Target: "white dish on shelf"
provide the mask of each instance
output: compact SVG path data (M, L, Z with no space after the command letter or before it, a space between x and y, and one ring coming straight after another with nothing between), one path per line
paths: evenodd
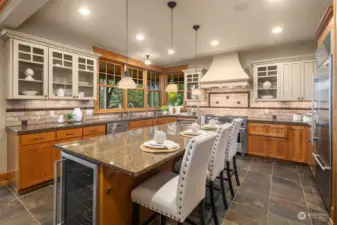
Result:
M37 93L37 91L29 91L28 90L20 92L24 95L31 96L35 96Z
M274 99L274 96L272 95L264 95L260 97L263 99Z

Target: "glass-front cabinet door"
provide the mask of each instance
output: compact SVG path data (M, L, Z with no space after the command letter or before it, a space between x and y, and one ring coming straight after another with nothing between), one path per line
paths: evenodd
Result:
M78 66L77 71L78 71L77 75L77 80L76 85L77 83L77 89L76 98L81 99L86 99L84 100L91 99L95 99L95 80L96 74L95 76L96 66L96 59L80 56L78 58Z
M13 72L13 86L13 98L20 99L44 99L48 98L48 56L48 48L43 46L17 40L14 40L14 49Z
M49 99L72 99L76 97L74 84L75 82L76 66L76 55L66 52L59 50L53 49L49 49Z

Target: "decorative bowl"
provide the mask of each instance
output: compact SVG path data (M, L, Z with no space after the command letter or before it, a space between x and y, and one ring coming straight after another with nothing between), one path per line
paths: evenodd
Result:
M24 95L31 96L35 96L37 93L37 91L31 91L25 90L27 91L22 91L23 96Z

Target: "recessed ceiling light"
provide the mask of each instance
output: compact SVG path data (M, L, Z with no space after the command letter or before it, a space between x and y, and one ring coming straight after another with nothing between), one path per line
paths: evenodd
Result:
M168 52L169 55L173 55L175 52L175 50L173 49L169 49Z
M272 30L272 33L275 34L281 33L283 30L283 28L279 26L275 26Z
M217 40L212 40L210 44L212 45L210 46L214 46L212 47L219 45L219 41Z
M136 36L136 40L141 41L143 41L145 38L143 34L137 34Z
M89 9L85 7L81 7L83 8L79 8L78 11L81 15L88 16L90 13Z

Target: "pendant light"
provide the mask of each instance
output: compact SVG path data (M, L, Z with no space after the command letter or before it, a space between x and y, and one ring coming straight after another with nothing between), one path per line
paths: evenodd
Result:
M175 1L169 1L167 4L168 6L171 10L171 28L170 39L171 37L170 44L170 49L168 51L169 56L171 62L171 57L175 52L175 50L173 48L173 11L177 4ZM165 90L167 92L178 92L178 85L176 84L174 84L173 78L171 75L171 79Z
M120 81L118 87L121 89L132 89L136 88L136 84L132 78L130 76L128 69L128 0L126 0L126 36L126 40L125 53L126 61L124 69L124 75Z
M200 25L194 25L193 28L195 31L195 59L197 59L198 53L198 31L200 27ZM199 88L195 88L195 86L192 90L192 91L191 95L194 96L198 96L198 98L201 94L201 90ZM197 73L197 67L198 67L196 64L195 73Z
M150 55L146 55L146 59L144 63L146 64L144 65L150 65L151 63L150 58L149 60Z

